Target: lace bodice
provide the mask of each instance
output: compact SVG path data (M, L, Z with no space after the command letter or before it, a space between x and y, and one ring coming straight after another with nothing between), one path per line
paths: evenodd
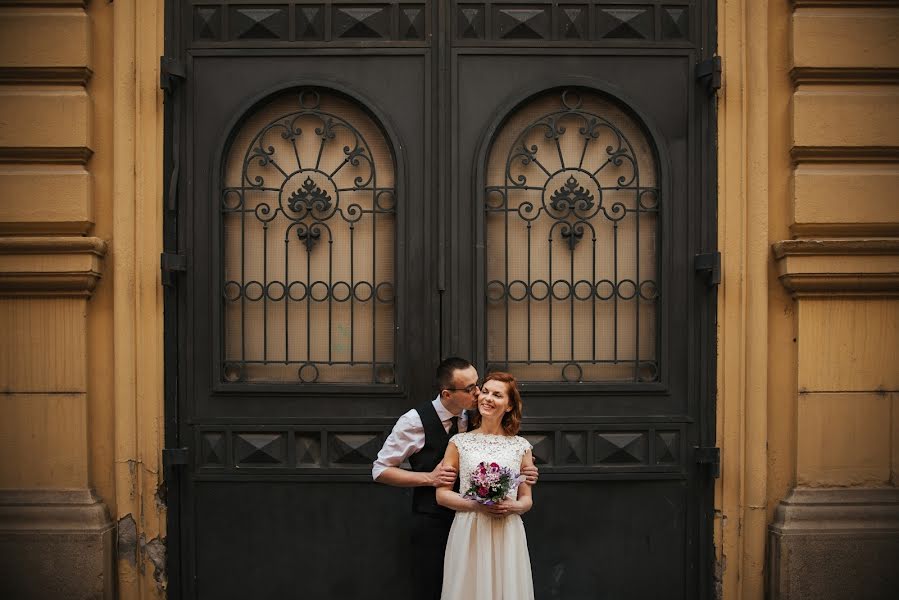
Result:
M495 462L500 465L511 469L516 473L520 472L522 458L526 452L532 448L531 443L519 436L508 436L488 434L472 431L455 435L449 440L459 449L459 461L460 487L464 492L471 475L480 462ZM508 497L515 497L516 491L512 490Z

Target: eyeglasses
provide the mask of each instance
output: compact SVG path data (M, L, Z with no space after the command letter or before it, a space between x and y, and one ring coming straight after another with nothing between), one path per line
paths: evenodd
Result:
M468 394L471 394L480 389L480 385L478 383L474 383L467 386L463 388L443 388L447 391L462 391Z

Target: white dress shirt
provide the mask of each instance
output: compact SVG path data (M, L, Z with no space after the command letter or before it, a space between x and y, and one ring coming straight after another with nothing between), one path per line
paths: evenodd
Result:
M384 470L390 467L398 467L402 464L413 454L421 450L425 443L425 435L423 426L418 410L412 409L402 415L398 420L379 453L372 469L372 477L376 480ZM445 408L438 395L432 403L447 432L449 432L452 417L458 416L458 429L460 433L467 430L467 415L464 410L460 415L454 415Z

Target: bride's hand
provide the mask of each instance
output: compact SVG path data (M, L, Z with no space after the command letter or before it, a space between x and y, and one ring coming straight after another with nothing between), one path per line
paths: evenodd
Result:
M492 505L488 505L478 504L478 511L493 517L500 518L513 514L521 514L526 511L523 505L520 501L507 499Z
M509 514L509 509L506 505L506 502L501 502L498 504L482 504L479 502L475 502L476 506L475 511L479 512L491 517L501 518Z
M505 509L507 514L515 514L520 515L525 513L530 508L525 503L520 500L504 500L501 504Z

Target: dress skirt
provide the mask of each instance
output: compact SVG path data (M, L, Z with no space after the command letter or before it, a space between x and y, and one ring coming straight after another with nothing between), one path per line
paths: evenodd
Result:
M531 570L525 530L521 517L513 514L502 518L498 518L472 511L456 513L449 535L444 558L442 600L533 600L534 596Z

